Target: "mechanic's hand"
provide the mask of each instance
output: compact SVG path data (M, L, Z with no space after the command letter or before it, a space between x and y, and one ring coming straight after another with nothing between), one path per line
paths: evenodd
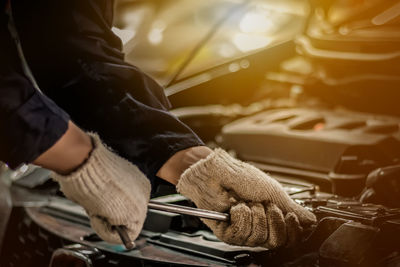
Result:
M251 165L235 159L222 149L216 149L206 158L199 161L186 170L181 176L177 186L179 192L193 201L199 208L230 213L230 222L222 222L210 220L204 220L218 238L229 244L249 246L261 246L269 248L275 248L281 246L291 246L299 239L304 228L309 226L316 222L315 216L304 208L293 201L286 193L280 184L262 171Z
M146 216L148 203L150 196L151 187L150 183L143 173L134 165L111 151L103 145L99 137L95 134L91 134L94 144L94 148L86 162L77 170L68 175L64 175L54 174L54 179L59 182L63 193L71 200L76 202L82 206L86 211L90 218L91 224L96 233L104 240L111 243L121 243L119 236L113 226L126 226L128 234L133 241L137 238L141 230Z

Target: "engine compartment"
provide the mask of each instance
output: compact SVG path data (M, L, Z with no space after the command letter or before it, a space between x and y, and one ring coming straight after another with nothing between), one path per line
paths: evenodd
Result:
M356 1L360 8L348 8L346 1L339 1L332 7L318 7L310 13L307 29L295 40L290 40L223 63L195 74L171 86L166 92L175 91L169 97L174 106L181 108L171 111L194 130L211 147L221 146L240 159L248 162L268 173L282 184L286 191L296 202L310 210L317 216L318 223L304 235L302 242L297 247L274 250L232 246L220 242L199 219L186 215L150 210L142 232L133 250L126 250L122 245L112 245L100 240L90 227L86 214L80 207L64 198L49 178L50 173L44 169L30 168L20 173L10 189L12 209L0 257L1 266L48 266L50 261L56 266L69 266L68 257L78 260L85 266L313 266L329 267L338 266L380 266L389 267L400 266L400 122L398 104L399 69L394 67L399 64L399 19L387 20L382 24L370 24L371 18L382 18L393 4L373 0L369 1ZM193 207L191 202L176 193L174 187L160 182L157 186L153 200ZM398 11L398 4L392 7Z
M266 165L259 164L282 184L288 194L297 202L313 212L319 218L316 226L304 234L303 241L294 248L283 248L276 250L232 246L219 241L212 233L198 218L161 211L150 210L140 237L136 242L136 248L130 251L125 249L122 245L111 245L101 240L91 229L87 216L83 209L61 196L54 183L49 180L49 171L38 168L33 168L16 181L10 189L14 205L4 242L1 259L6 266L37 266L30 260L38 257L48 261L50 256L61 249L80 254L84 251L93 253L84 257L90 259L92 266L112 266L110 262L118 262L117 266L140 266L145 263L154 266L178 266L182 265L189 266L396 266L400 260L399 253L400 245L397 239L400 234L400 207L394 203L389 207L380 204L381 199L374 190L375 197L373 201L359 193L347 196L323 190L323 186L315 182L316 176L307 176L311 171L300 172L297 167L292 167L292 171L287 171L290 167L272 169L269 161ZM153 200L187 206L194 206L191 202L175 192L173 187L161 183ZM256 121L257 115L227 125L222 132L226 134L237 133L238 126ZM57 240L58 245L34 245L41 237L45 237L46 242ZM372 172L363 174L363 183L371 179ZM343 176L344 184L348 180L352 185L352 177ZM399 167L394 169L397 175L390 176L397 180ZM387 188L393 179L383 182ZM279 114L279 109L268 113ZM246 143L246 139L242 136L240 140ZM251 132L246 127L244 133ZM98 255L93 260L90 255ZM373 148L377 143L372 143ZM258 146L263 151L264 147Z

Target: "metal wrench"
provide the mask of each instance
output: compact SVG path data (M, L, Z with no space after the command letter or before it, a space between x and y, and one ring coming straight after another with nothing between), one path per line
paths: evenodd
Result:
M148 205L148 208L154 210L158 210L163 211L180 214L187 215L189 215L201 218L214 220L221 221L229 221L229 214L202 209L196 208L177 205L164 203L155 201L150 201Z
M164 203L155 201L150 201L148 205L149 209L169 212L179 214L195 216L195 217L214 220L223 221L229 221L229 214L223 213L207 210L189 207L171 204ZM119 235L123 243L127 250L131 250L135 247L134 243L130 238L126 231L126 228L123 226L116 226L115 228Z

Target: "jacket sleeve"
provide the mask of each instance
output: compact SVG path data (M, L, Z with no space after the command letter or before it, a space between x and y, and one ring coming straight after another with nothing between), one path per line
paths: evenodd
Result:
M25 55L41 89L71 116L72 120L85 130L98 132L103 140L123 157L135 164L154 182L157 171L175 153L186 148L204 144L192 130L167 111L170 105L161 86L136 67L125 62L120 39L111 31L112 13L112 0L43 0L39 1L21 0L13 2L13 13L20 36ZM32 28L41 29L32 36Z
M0 104L0 160L7 163L12 169L23 163L27 163L31 162L50 147L63 135L67 128L69 118L67 114L59 108L49 99L37 91L33 86L29 79L24 75L16 48L7 28L7 16L0 10Z

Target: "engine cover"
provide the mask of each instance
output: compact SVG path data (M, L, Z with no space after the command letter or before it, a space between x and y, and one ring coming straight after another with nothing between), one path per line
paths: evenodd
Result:
M296 109L281 109L268 111L230 123L222 128L223 145L227 148L234 150L241 159L264 165L263 170L293 173L299 173L306 171L307 175L323 182L329 181L333 184L331 189L334 193L349 196L358 194L364 186L366 175L371 171L379 167L394 164L400 160L400 141L399 120L391 117L380 117L366 114L347 111L301 108Z

